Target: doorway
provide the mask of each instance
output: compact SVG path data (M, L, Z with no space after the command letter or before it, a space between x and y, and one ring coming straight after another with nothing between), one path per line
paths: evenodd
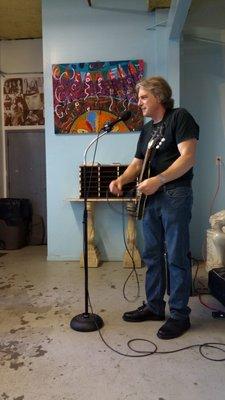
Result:
M43 244L46 244L47 213L46 200L46 170L45 147L45 130L32 130L26 131L18 130L16 131L6 131L6 146L7 168L7 197L26 198L30 200L32 204L33 214L42 219L44 227Z

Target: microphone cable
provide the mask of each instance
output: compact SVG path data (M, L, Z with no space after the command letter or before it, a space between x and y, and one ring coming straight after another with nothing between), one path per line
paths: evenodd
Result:
M122 214L123 234L123 238L125 247L128 254L131 260L132 264L132 269L128 275L124 283L123 288L122 290L124 299L128 302L135 302L140 296L140 284L138 275L135 262L133 255L135 244L133 240L133 247L131 251L131 253L126 240L125 227L125 206L123 202L122 206L122 210L123 210ZM135 275L137 286L137 291L135 296L134 299L129 299L127 295L126 294L126 287L133 274ZM134 218L133 215L132 218Z
M221 362L225 362L225 357L221 358L211 357L205 354L204 351L205 349L206 353L208 349L215 349L218 351L225 353L225 343L213 342L208 342L197 344L195 344L168 351L159 351L157 345L152 341L148 339L142 338L134 338L127 341L127 345L128 349L134 353L124 353L116 349L109 344L104 337L102 333L102 328L99 327L95 320L96 327L100 338L107 348L108 348L115 353L122 356L130 358L141 358L154 355L161 355L172 354L191 349L197 348L201 356L206 359L210 361ZM147 350L141 350L134 347L133 348L133 344L139 342L150 344L154 348ZM89 305L92 313L94 313L92 305L89 296Z
M122 203L122 212L117 210L110 202L109 195L109 191L107 188L106 195L107 203L110 208L115 212L122 216L122 228L124 245L127 252L131 260L132 264L132 269L128 275L123 285L122 291L124 299L128 302L135 302L140 296L140 284L138 275L133 254L135 243L133 243L133 248L130 252L130 250L127 243L125 229L126 231L125 224L125 216L130 214L125 212L125 206L123 200ZM129 281L134 274L136 276L135 277L137 285L137 291L135 296L134 299L129 299L126 293L126 288ZM133 193L135 189L130 190L124 193L128 199L131 198ZM134 219L134 216L130 216L133 217Z

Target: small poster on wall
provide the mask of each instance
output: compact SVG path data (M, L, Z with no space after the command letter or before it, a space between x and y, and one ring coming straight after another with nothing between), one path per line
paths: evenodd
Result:
M4 78L3 89L3 100L4 122L4 126L6 130L17 129L34 129L43 128L44 124L44 104L43 81L43 75L28 75L15 75Z
M131 111L131 116L128 121L121 121L114 126L112 132L127 132L138 131L142 128L143 122L143 117L141 111L138 106L138 100L135 88L136 83L143 77L144 69L144 60L125 60L123 61L105 61L70 64L58 64L52 66L53 84L54 116L55 134L66 134L97 133L101 131L105 124L115 120L127 111Z

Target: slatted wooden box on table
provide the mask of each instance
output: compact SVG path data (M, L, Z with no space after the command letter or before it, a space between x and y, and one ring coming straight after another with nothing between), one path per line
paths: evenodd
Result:
M86 197L91 199L92 198L100 199L103 198L110 198L115 197L109 190L109 185L112 180L116 179L124 172L128 165L115 164L107 165L96 164L94 165L83 165L79 166L79 175L80 191L79 196L81 199L85 197L85 189L86 191ZM136 190L137 180L123 186L123 194L122 198L136 198Z
M96 243L95 236L94 211L96 203L100 204L108 201L109 197L111 202L120 202L125 203L128 212L127 219L126 237L127 241L126 249L123 258L123 266L126 268L133 268L133 262L135 262L136 268L141 268L142 264L140 255L136 243L136 219L133 213L128 209L135 207L136 197L136 188L138 181L137 179L123 187L123 196L115 196L109 192L109 185L112 180L116 179L124 172L128 165L114 164L101 165L100 163L93 165L79 165L79 185L80 183L79 197L70 198L70 202L84 202L85 198L87 199L88 236L88 267L98 267L101 263L101 255ZM84 257L81 253L80 264L83 268L84 265ZM86 196L84 197L86 191Z

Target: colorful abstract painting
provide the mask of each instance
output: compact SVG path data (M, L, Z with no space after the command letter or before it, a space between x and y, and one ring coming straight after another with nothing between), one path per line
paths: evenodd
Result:
M113 121L127 111L131 111L131 116L127 122L121 121L114 126L113 132L124 132L139 131L143 124L143 119L141 111L138 106L137 94L135 88L136 83L143 77L144 69L144 64L143 60L127 60L123 61L113 61L70 64L60 64L52 66L53 82L54 112L55 134L64 134L99 133L107 122Z
M43 128L44 122L44 104L43 81L43 75L18 75L16 76L11 76L4 79L3 90L4 125L5 129L9 130L14 129Z

